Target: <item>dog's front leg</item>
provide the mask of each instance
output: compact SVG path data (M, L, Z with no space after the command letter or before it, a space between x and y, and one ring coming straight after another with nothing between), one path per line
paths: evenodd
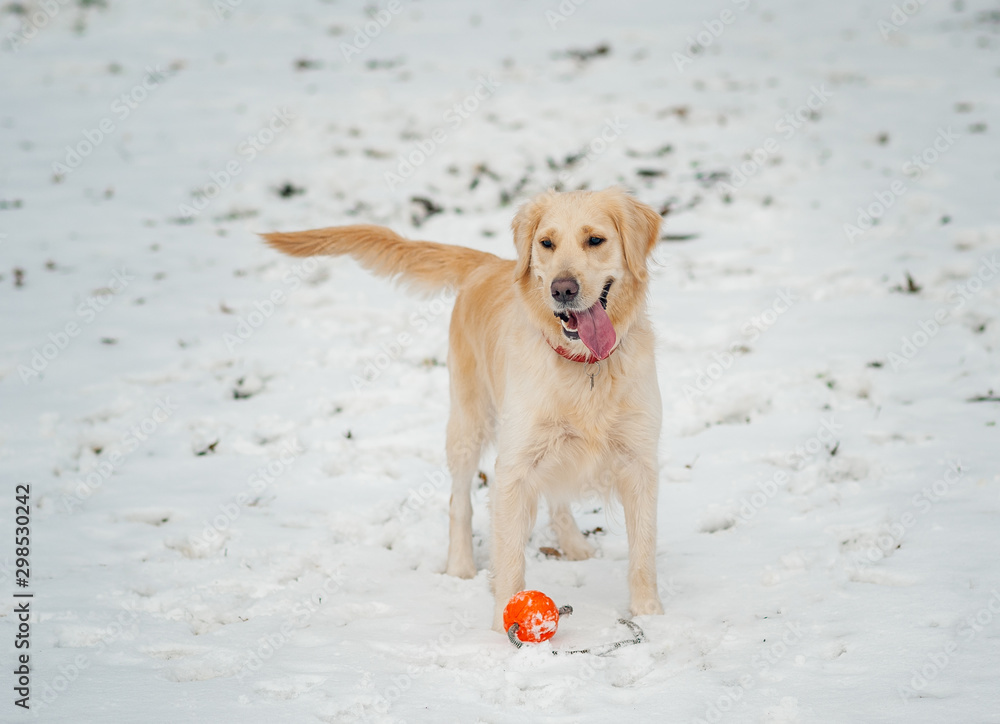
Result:
M656 527L658 484L654 457L654 461L639 459L623 461L617 488L624 507L629 548L629 566L628 577L630 593L630 610L633 615L662 614L663 608L657 589L656 554Z
M537 510L537 495L526 478L503 470L498 462L496 481L490 491L492 534L491 566L493 591L495 598L494 629L503 633L503 610L512 595L524 589L525 548L535 521Z

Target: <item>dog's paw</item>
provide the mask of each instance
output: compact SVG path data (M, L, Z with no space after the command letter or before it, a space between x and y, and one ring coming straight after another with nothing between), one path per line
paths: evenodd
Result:
M473 561L469 560L467 561L449 561L446 568L446 574L459 578L466 579L471 579L475 577L477 573L477 569Z
M494 619L492 629L500 633L506 634L506 629L504 628L503 615L503 608L497 607L495 611Z
M662 615L664 611L662 604L658 598L654 597L645 599L633 601L630 607L631 612L633 616L650 615Z
M596 549L580 535L579 540L565 541L561 543L563 559L576 561L590 559L595 553Z

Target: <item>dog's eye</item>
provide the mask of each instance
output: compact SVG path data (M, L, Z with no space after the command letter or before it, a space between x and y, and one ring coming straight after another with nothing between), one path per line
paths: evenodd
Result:
M546 248L552 248L552 244L551 240L547 239L542 239L540 242L541 246L545 247Z
M593 236L589 238L588 243L591 246L597 246L603 243L606 239L599 237Z

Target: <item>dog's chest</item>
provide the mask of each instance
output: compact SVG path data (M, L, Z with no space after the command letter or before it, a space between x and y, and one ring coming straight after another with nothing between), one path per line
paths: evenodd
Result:
M588 380L577 380L575 390L564 387L550 390L536 398L532 411L521 420L520 431L528 449L532 465L541 469L553 467L563 469L573 468L584 469L608 464L623 448L622 401L608 395L597 384L592 391Z

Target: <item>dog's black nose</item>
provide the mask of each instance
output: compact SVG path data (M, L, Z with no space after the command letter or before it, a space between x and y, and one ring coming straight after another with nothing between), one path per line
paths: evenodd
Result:
M564 303L572 302L576 297L579 291L579 286L577 281L572 278L558 278L551 283L551 292L552 296L557 302Z

